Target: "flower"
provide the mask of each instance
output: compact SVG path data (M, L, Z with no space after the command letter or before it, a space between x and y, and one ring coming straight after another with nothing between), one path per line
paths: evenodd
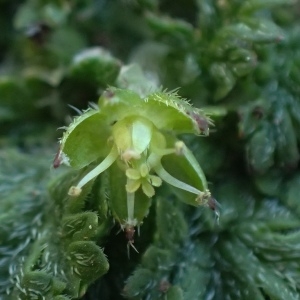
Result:
M135 193L141 189L145 196L151 199L155 194L155 188L161 186L163 181L176 188L195 195L191 203L194 205L207 204L210 197L205 177L197 161L182 141L177 141L174 134L183 133L208 134L210 119L200 110L193 107L186 101L180 98L177 93L157 92L149 95L143 99L132 91L114 88L108 88L100 98L98 107L91 108L75 119L73 123L67 128L60 142L60 150L54 161L55 168L62 163L69 165L76 169L80 169L103 158L99 164L82 178L76 185L71 187L68 194L73 197L79 196L83 187L89 182L108 169L115 163L119 165L119 172L124 172L126 179L125 191L127 195L127 218L125 224L132 226L136 226L138 222L135 217L134 211L135 203ZM180 162L180 173L190 173L191 177L196 177L197 186L191 185L177 178L167 171L163 163L163 158L171 155L178 157L173 161L174 165ZM168 165L172 170L172 164Z

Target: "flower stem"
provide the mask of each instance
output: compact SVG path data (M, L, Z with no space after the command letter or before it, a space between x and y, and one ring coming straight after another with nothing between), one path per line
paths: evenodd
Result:
M135 197L135 193L133 193L127 192L127 211L128 219L127 219L130 224L134 219L134 205Z

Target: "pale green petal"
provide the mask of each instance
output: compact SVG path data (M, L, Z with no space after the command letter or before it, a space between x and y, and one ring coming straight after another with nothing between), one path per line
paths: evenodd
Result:
M154 196L155 195L155 191L152 185L146 181L144 183L143 181L142 188L142 189L146 196L148 196L150 198Z
M140 171L139 169L141 176L142 177L146 177L149 173L149 166L148 168L147 164L143 163L140 167Z
M162 185L162 179L160 177L153 175L149 175L149 178L148 176L150 184L156 187L158 187Z
M136 180L140 179L141 175L139 171L135 169L131 168L130 168L126 170L126 175L129 179Z
M128 179L127 182L126 187L126 191L129 193L133 193L137 191L141 184L140 180L132 180Z

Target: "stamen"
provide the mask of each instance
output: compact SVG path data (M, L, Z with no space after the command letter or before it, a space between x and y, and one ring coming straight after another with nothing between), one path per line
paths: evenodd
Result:
M162 157L163 156L171 154L177 153L175 148L167 148L163 149L154 149L153 152L154 152L160 156Z
M177 179L168 173L163 167L161 163L158 163L154 168L155 171L160 178L164 181L171 185L180 189L182 189L197 195L201 195L204 193L199 190Z
M121 155L122 160L126 161L124 162L128 162L132 159L133 159L137 160L141 158L141 154L136 151L132 149L128 149L124 151Z
M110 152L106 158L95 168L85 175L77 185L76 187L71 187L68 194L72 196L78 196L80 193L83 186L93 179L104 171L111 166L118 156L118 152L116 146L113 146L112 150ZM72 192L76 190L76 193Z
M185 146L185 145L183 141L177 141L175 144L175 151L176 155L181 156L179 155L183 155L183 153L186 147Z

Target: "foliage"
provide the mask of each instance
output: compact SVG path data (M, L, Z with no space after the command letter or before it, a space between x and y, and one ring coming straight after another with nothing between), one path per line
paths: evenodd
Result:
M292 300L300 298L299 231L300 221L299 188L300 96L300 28L298 23L300 4L297 0L187 0L119 0L113 1L17 0L1 2L0 71L0 182L1 199L0 299L171 299L265 299Z

